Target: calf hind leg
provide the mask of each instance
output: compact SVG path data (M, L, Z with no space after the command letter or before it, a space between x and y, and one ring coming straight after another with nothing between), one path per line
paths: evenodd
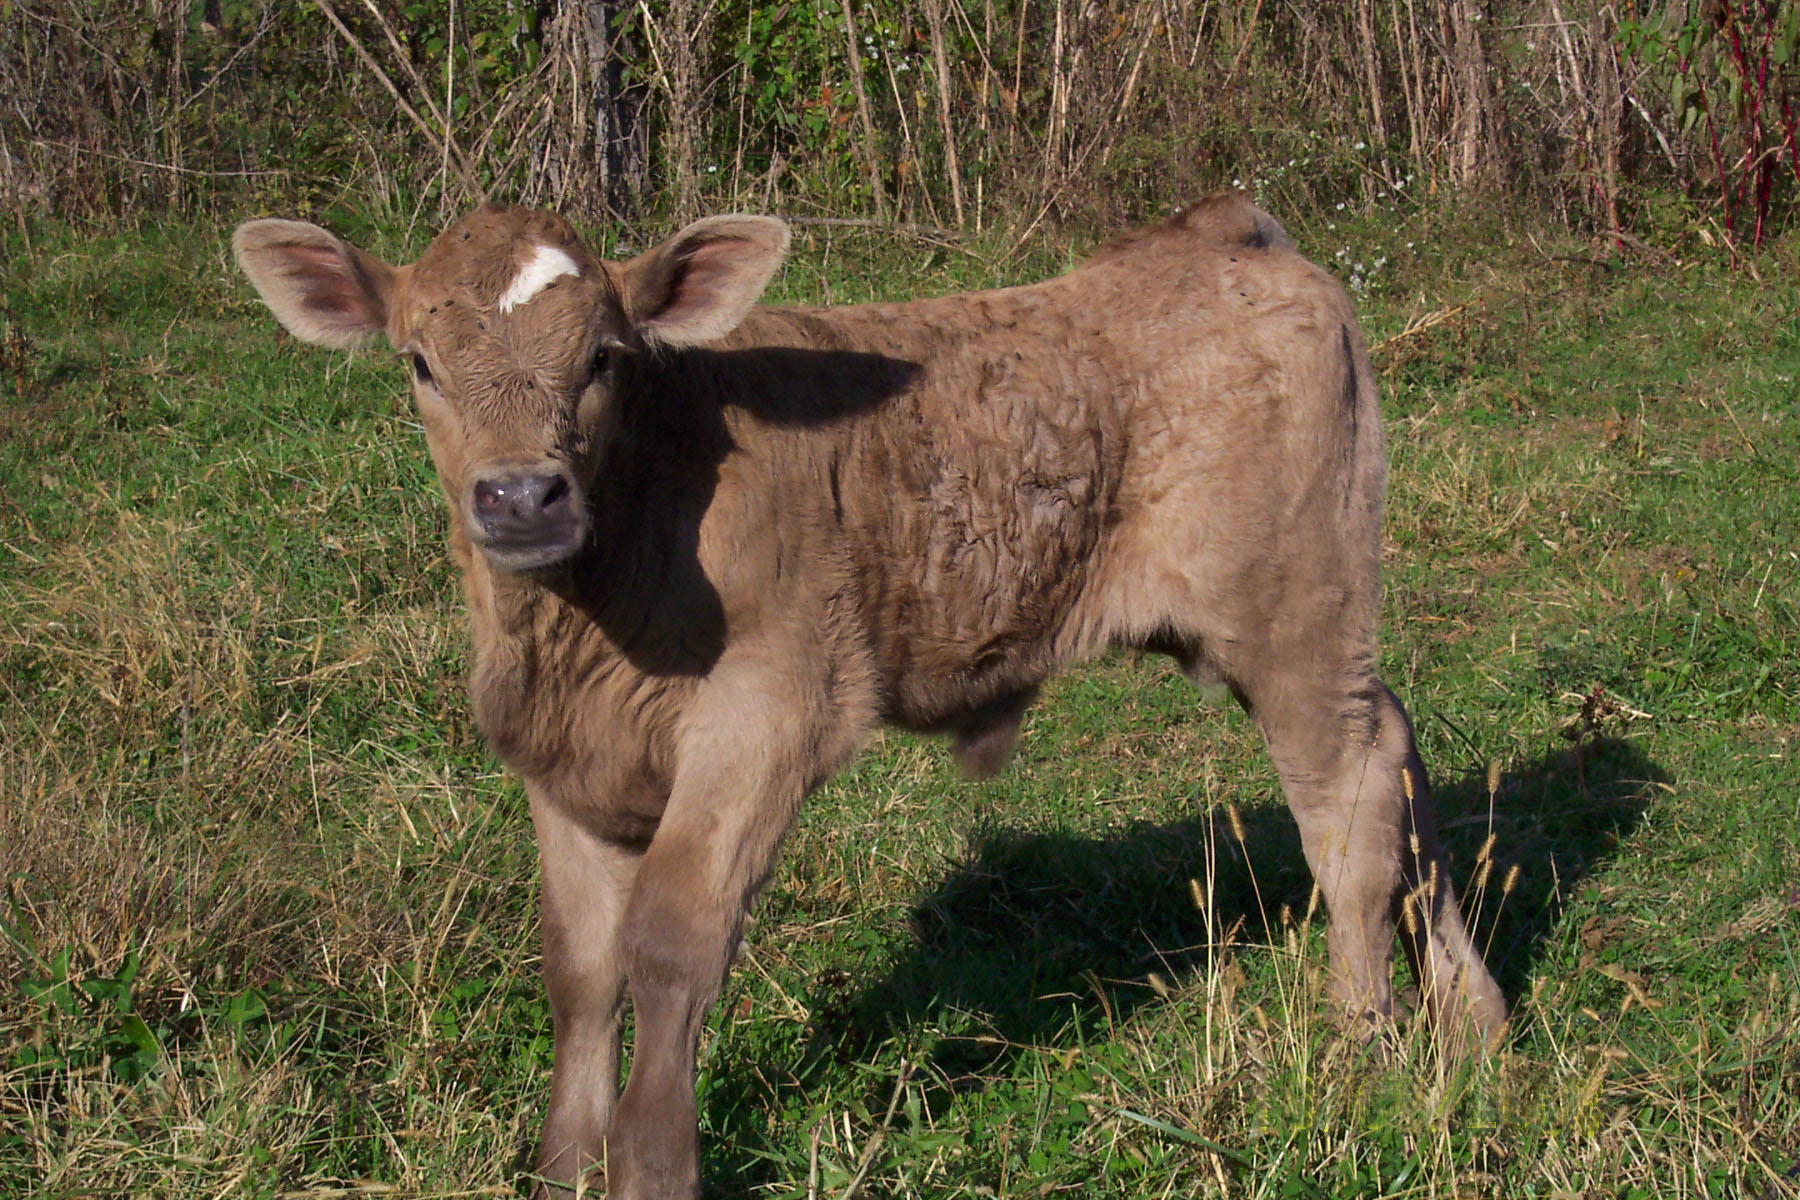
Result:
M1428 1015L1443 1047L1457 1054L1492 1041L1506 1020L1506 1004L1465 928L1437 832L1429 786L1405 712L1391 690L1365 671L1339 673L1287 673L1248 682L1240 694L1263 731L1300 830L1304 849L1327 910L1333 992L1352 1018L1384 1020L1392 1015L1391 950L1397 924Z
M1459 1052L1493 1045L1508 1018L1507 1004L1465 925L1437 828L1435 804L1405 710L1389 688L1377 681L1375 685L1382 724L1405 749L1399 775L1409 840L1402 860L1407 893L1402 902L1401 941L1428 1013L1446 1047Z

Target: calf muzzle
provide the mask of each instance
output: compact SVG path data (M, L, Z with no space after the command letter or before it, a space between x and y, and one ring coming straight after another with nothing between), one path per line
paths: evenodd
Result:
M496 567L511 572L521 572L552 565L569 557L584 543L588 530L586 507L581 488L564 467L552 464L526 469L510 468L482 473L471 482L468 500L473 541Z

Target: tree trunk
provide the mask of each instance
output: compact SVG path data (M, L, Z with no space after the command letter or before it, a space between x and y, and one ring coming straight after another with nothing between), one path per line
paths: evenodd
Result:
M587 78L591 92L592 154L597 187L602 204L619 215L630 214L643 187L644 162L636 132L637 108L624 93L622 75L623 57L616 22L622 0L577 0L587 52Z

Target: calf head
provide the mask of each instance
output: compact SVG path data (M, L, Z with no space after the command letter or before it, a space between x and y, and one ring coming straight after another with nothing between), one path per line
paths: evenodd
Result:
M240 225L232 241L237 260L283 326L302 341L333 347L355 346L381 334L410 368L419 415L455 521L492 566L507 572L526 572L560 563L580 550L591 529L586 498L609 442L625 357L713 341L733 331L752 306L785 256L789 236L785 224L767 217L723 216L695 222L666 242L625 263L593 257L562 218L546 213L489 205L449 227L413 265L393 266L306 222L261 219Z

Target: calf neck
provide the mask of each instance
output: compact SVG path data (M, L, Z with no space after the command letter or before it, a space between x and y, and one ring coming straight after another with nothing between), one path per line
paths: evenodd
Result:
M693 1075L698 1034L797 806L884 721L952 735L956 760L976 775L1000 769L1037 688L1051 671L1122 644L1168 653L1195 680L1226 683L1263 731L1327 909L1333 991L1356 1020L1390 1015L1389 952L1405 907L1404 946L1438 1034L1452 1048L1491 1038L1505 1021L1505 1002L1466 935L1435 830L1429 790L1404 710L1373 670L1384 459L1375 386L1344 291L1300 256L1273 219L1231 193L1116 240L1069 274L1030 287L832 310L757 306L788 245L781 222L743 215L702 220L627 263L598 260L557 216L489 206L456 223L413 264L395 267L300 221L251 221L236 232L237 258L280 321L300 339L339 347L383 335L404 360L446 500L474 638L474 713L498 754L523 779L541 847L544 961L557 1047L539 1168L556 1192L603 1163L606 1194L618 1200L697 1196L700 1185ZM620 1016L627 997L635 1009L634 1065L620 1093Z

